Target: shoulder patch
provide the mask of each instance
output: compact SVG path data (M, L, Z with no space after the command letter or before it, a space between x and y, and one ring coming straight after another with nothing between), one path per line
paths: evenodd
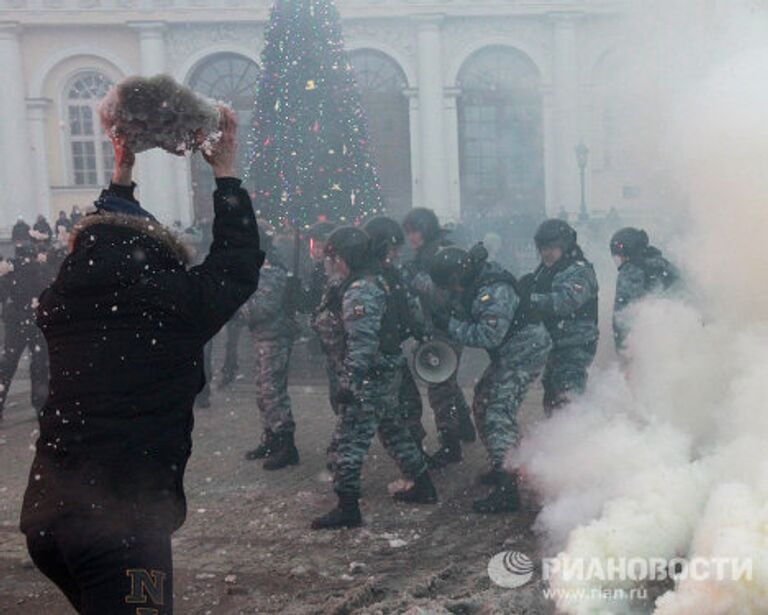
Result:
M366 313L365 305L361 304L356 304L353 308L353 312L356 317L361 317L365 315Z

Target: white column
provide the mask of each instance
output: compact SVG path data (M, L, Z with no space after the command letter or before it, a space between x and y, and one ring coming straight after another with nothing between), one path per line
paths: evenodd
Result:
M554 40L553 107L554 185L553 203L557 211L548 213L553 214L563 208L570 212L578 212L580 203L579 171L575 155L575 148L581 139L578 113L579 103L578 48L576 42L576 27L579 13L551 13Z
M457 100L461 91L457 88L451 88L446 91L444 99L444 150L446 154L447 176L446 174L447 198L446 208L450 213L446 215L459 222L461 215L460 170L458 113Z
M181 218L182 200L176 190L176 174L171 154L158 149L154 149L139 155L140 193L142 204L164 223L169 225ZM130 26L138 30L140 45L140 71L143 76L152 76L166 72L165 23L148 21L146 22L130 22Z
M411 154L412 206L415 208L425 206L422 201L422 192L421 188L422 182L421 174L420 151L419 96L419 91L415 88L409 88L404 90L404 94L407 98L409 103L410 150Z
M0 67L2 67L2 93L0 97L0 155L2 159L0 166L2 185L0 192L0 226L9 227L13 225L17 216L24 216L27 222L33 223L38 211L36 204L34 181L30 181L32 173L30 143L26 116L25 83L20 40L20 26L14 22L0 22Z
M31 154L34 171L35 204L38 212L51 219L51 213L50 184L48 168L47 126L48 116L52 101L45 98L29 98L26 99L30 138L31 142Z
M444 143L442 45L440 16L423 16L418 18L418 67L421 192L421 205L435 210L439 217L445 218L452 215L448 201L446 160Z

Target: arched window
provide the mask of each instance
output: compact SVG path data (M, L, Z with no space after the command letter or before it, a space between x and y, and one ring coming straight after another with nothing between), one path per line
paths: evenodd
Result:
M460 140L462 210L467 217L492 219L499 218L509 220L509 216L538 217L543 215L545 210L542 109L539 73L532 61L524 54L511 48L501 47L488 47L474 54L466 61L459 74L458 83L461 91L458 103Z
M236 113L241 131L246 131L251 126L261 71L259 66L249 58L233 53L220 53L205 59L194 71L189 80L189 86L194 90L214 100L224 102L230 105ZM197 155L192 158L192 181L194 206L196 219L212 219L212 195L215 185L210 169L198 154ZM240 169L246 169L247 147L239 147L238 152ZM249 191L253 188L246 186Z
M69 141L71 178L72 184L80 186L94 186L104 184L110 175L114 161L112 146L101 127L97 110L97 105L113 84L109 78L95 70L78 73L70 82L65 91L65 114Z
M350 53L350 60L355 72L367 118L373 153L381 183L388 214L396 218L402 217L411 207L412 188L411 179L409 104L404 92L407 86L406 78L398 64L388 56L375 50L361 49Z

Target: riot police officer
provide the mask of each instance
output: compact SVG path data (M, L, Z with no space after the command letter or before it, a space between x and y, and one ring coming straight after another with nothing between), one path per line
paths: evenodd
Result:
M297 328L293 311L286 309L288 286L288 269L279 259L273 248L272 236L265 225L259 225L260 243L266 255L261 271L258 289L243 307L244 319L250 329L256 362L256 401L261 414L264 431L261 446L246 453L247 460L266 459L263 465L265 470L276 470L300 463L294 439L295 427L287 383L289 364L292 347Z
M598 283L593 266L585 257L577 242L577 233L566 221L559 219L550 219L541 224L535 235L535 243L541 258L541 263L534 273L524 278L523 283L527 290L531 290L530 300L532 307L539 312L547 329L552 337L553 347L548 359L543 377L545 410L549 415L555 409L568 403L574 394L582 393L586 387L588 371L596 353L599 335L598 324Z
M512 512L520 508L516 478L504 471L503 466L508 451L518 443L519 433L516 415L530 385L541 373L551 348L551 339L540 318L532 311L527 297L523 295L515 277L495 263L487 261L488 254L481 243L468 252L456 247L443 248L433 259L430 271L433 283L452 294L451 311L436 311L434 315L438 326L446 331L451 339L464 346L482 348L488 352L490 363L475 388L472 410L477 428L488 455L491 471L483 477L483 482L496 486L489 496L474 503L474 511L482 513Z
M616 232L610 240L610 249L618 268L613 318L613 326L614 340L617 352L623 353L629 328L624 311L627 307L646 296L653 293L666 291L676 285L680 278L677 268L663 256L659 249L651 245L647 233L643 230L631 227L626 227Z
M437 216L432 210L424 208L413 208L404 219L402 226L410 245L415 251L415 258L403 267L404 280L409 287L420 299L428 325L432 310L446 299L443 292L435 288L429 274L432 259L441 247L450 245L443 239ZM477 436L470 416L469 407L455 375L443 384L432 384L428 386L428 399L433 410L441 448L431 458L431 466L438 467L451 463L460 462L462 458L461 441L472 442ZM417 419L413 417L410 422L415 423ZM460 353L460 347L455 349Z
M372 255L381 267L381 272L394 297L394 304L397 308L401 331L401 339L404 341L412 337L419 339L424 338L424 326L423 313L419 300L405 284L398 263L399 251L405 242L404 234L399 224L391 218L380 216L369 221L364 228L371 239ZM402 380L398 398L399 404L409 429L416 443L423 449L423 441L426 435L421 419L422 415L422 404L421 395L408 363L403 363Z
M351 227L341 227L332 233L325 247L327 275L340 283L335 302L328 302L325 307L328 317L318 316L329 326L321 328L329 338L325 343L342 348L336 400L340 408L340 418L334 475L334 489L338 497L338 506L312 522L312 529L328 529L359 526L362 522L359 506L361 469L373 436L377 431L386 449L398 464L403 475L414 483L412 487L394 494L395 500L414 503L435 503L437 495L428 473L425 458L413 440L397 408L397 398L404 360L401 349L401 332L394 298L383 277L376 272L376 265L371 256L370 239L364 231Z

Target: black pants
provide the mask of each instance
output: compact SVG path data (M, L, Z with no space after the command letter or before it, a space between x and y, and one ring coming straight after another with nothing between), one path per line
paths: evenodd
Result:
M0 357L0 415L2 412L11 382L17 370L19 362L25 348L29 348L31 357L30 364L31 392L31 401L34 408L39 412L45 402L48 394L48 356L45 338L30 316L11 314L6 314L4 351Z
M56 525L53 529L30 534L27 539L29 554L36 565L62 592L80 615L171 615L173 611L173 578L170 534L106 530L82 522Z

